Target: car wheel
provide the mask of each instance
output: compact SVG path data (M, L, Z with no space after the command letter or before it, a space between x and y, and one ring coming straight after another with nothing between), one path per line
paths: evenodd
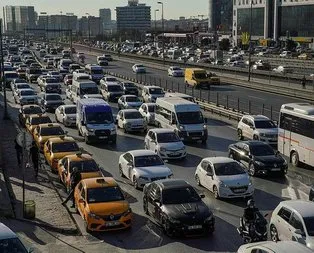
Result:
M145 214L148 215L149 215L148 208L148 204L146 196L143 200L143 209Z
M133 180L133 185L135 189L139 189L138 182L135 175L134 177L133 175L133 179L132 182Z
M216 186L214 186L213 189L214 198L217 199L219 199L219 195L218 190Z
M278 231L277 230L275 226L275 225L272 224L270 227L270 232L271 240L275 242L279 241Z
M242 130L240 129L237 130L238 135L238 139L241 140L243 140L243 137Z
M201 183L198 175L196 174L195 176L195 180L198 186L201 186Z
M253 177L255 176L256 172L255 167L253 163L252 162L249 166L248 174Z
M290 159L293 166L298 167L300 163L299 160L299 156L297 152L295 150L293 153L292 151L291 157Z
M123 171L120 163L119 166L119 173L120 177L124 177Z

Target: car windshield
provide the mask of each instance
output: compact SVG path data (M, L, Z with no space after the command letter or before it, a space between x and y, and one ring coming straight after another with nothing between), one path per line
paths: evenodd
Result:
M37 118L32 118L31 121L31 125L36 125L48 123L52 123L51 119L48 117L35 117Z
M50 75L59 75L59 72L50 72Z
M257 120L259 121L255 121L255 127L258 128L264 129L269 128L275 128L277 127L273 121L269 120Z
M19 77L17 73L6 73L5 75L5 79L6 78L14 79Z
M109 124L113 122L113 120L112 113L108 112L90 112L86 114L87 125L88 124Z
M29 72L31 74L42 74L42 71L39 69L30 69Z
M159 143L163 143L178 142L180 141L180 138L173 132L169 132L171 133L161 133L157 134L157 140Z
M92 70L92 74L103 74L103 70L101 69L97 69L99 70Z
M94 86L96 87L81 87L80 89L81 95L90 94L99 94L99 92L98 87Z
M22 89L21 94L21 96L30 96L35 95L35 92L32 90L27 90L23 91Z
M52 146L52 151L53 153L66 152L78 152L80 150L79 147L76 142L63 142L59 143L53 143Z
M19 83L26 83L28 82L24 79L15 79L14 83L16 84Z
M137 68L144 68L144 66L142 65L136 65Z
M304 221L306 228L307 231L309 236L314 236L314 217L306 217L305 216Z
M93 188L89 188L87 191L87 202L90 203L100 203L107 202L120 201L124 200L124 196L119 187L115 186L113 187L109 187Z
M109 82L117 82L117 79L115 78L106 78L106 81Z
M163 204L181 204L195 202L199 202L201 199L193 187L189 186L185 187L177 188L170 189L172 188L163 190L162 195Z
M257 156L271 156L275 154L275 153L272 147L266 144L262 144L264 145L254 145L250 146L250 151L252 155Z
M26 107L28 108L24 108L23 111L24 114L37 114L42 113L42 111L40 107Z
M18 238L10 238L8 239L1 239L0 242L0 252L9 253L26 253L28 252L24 246Z
M204 123L204 119L202 113L200 111L197 111L193 112L178 112L177 115L178 120L180 124L200 124Z
M21 89L32 88L27 84L17 84L16 87L17 89Z
M42 129L41 127L40 135L43 136L47 136L60 135L64 135L65 133L61 127L43 127Z
M175 71L181 71L181 68L177 67L176 67L171 68Z
M207 74L205 73L195 73L194 75L195 79L206 79L207 78Z
M54 78L47 78L46 81L46 83L58 83L58 81Z
M124 83L124 87L131 88L136 88L136 86L132 83Z
M72 172L74 167L78 168L81 174L82 173L95 172L99 171L99 169L96 162L93 160L83 160L79 161L71 161L70 164L70 172Z
M57 95L47 95L46 98L46 100L62 100L61 96Z
M126 101L129 102L140 102L140 99L137 97L126 97Z
M140 119L142 118L141 114L137 111L134 111L130 112L125 112L124 115L125 119Z
M65 114L76 114L76 107L74 106L72 107L65 107Z
M242 168L237 162L229 162L225 163L218 163L214 164L215 172L216 175L218 176L222 176L235 175L244 174L246 173Z
M154 113L156 108L156 106L154 105L149 105L148 107L148 111Z
M111 92L118 92L122 91L122 87L121 89L120 85L109 85L108 87L108 91Z
M150 88L149 91L150 94L164 94L164 91L160 88Z
M135 163L135 167L142 167L159 166L164 165L163 161L161 159L158 155L148 155L146 156L138 156L134 158Z

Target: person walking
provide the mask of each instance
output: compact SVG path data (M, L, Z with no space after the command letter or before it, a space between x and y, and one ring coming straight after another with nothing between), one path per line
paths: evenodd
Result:
M72 199L72 203L71 208L73 208L75 207L74 192L76 185L82 180L80 170L76 167L74 167L70 178L71 190L68 196L62 203L64 205L71 199Z
M32 143L32 145L30 149L30 159L32 160L33 166L35 172L35 176L37 179L38 175L38 169L39 165L38 167L39 161L39 150L34 140Z
M20 166L22 161L23 150L22 145L21 147L17 140L17 138L15 138L15 141L14 139L16 154L19 167Z

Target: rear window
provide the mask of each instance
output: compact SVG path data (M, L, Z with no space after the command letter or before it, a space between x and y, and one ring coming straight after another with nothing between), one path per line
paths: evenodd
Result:
M47 136L60 135L64 135L65 133L61 127L44 127L43 129L42 127L40 132L41 136Z
M58 153L61 152L77 152L79 151L79 147L76 142L63 142L59 143L53 143L52 146L52 152Z
M32 118L31 121L31 125L36 125L48 123L52 123L51 119L48 117L35 117L37 118Z

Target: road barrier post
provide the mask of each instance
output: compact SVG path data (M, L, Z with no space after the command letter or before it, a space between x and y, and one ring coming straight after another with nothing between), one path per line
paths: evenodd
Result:
M194 85L192 88L192 97L194 97Z
M180 85L178 81L177 85L177 89L179 93L180 91Z
M199 98L201 102L202 100L202 92L201 94L202 89L199 89Z
M152 82L151 77L150 75L149 77L149 84L151 85Z
M219 106L219 93L217 91L216 96L216 105Z
M174 84L172 80L172 91L174 91Z
M251 114L251 101L249 99L249 105L248 103L249 109L249 114Z
M238 96L237 103L238 113L240 113L240 100ZM240 119L238 115L238 117L238 122Z
M187 89L187 85L185 83L184 88L184 93L186 94Z
M210 103L210 90L209 88L208 96L207 100L209 100L206 102Z
M161 78L159 78L159 85L161 88L161 82L162 84L161 79Z
M166 79L166 90L168 90L168 83Z
M227 95L227 100L226 109L230 108L229 107L229 95Z

